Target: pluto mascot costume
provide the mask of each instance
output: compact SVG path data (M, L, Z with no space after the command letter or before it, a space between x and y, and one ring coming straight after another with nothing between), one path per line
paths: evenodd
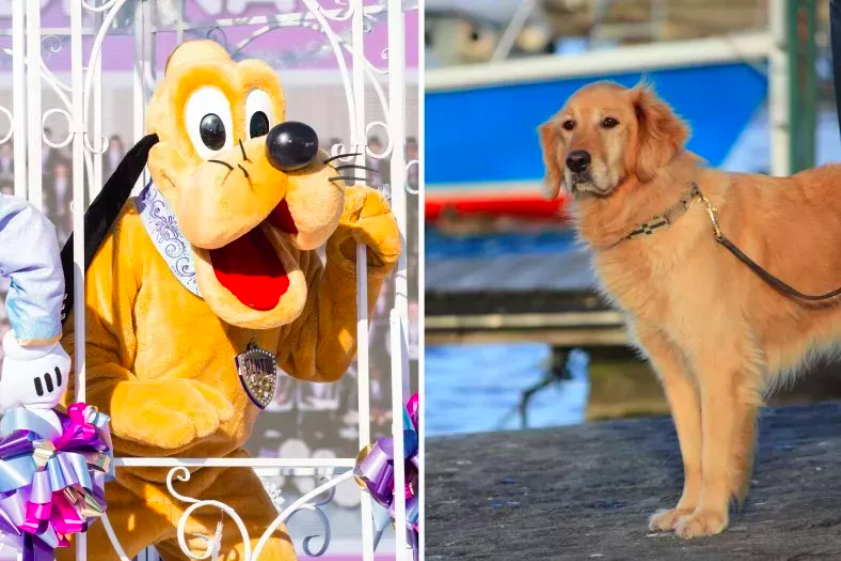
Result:
M285 98L277 75L267 64L253 59L235 63L220 45L207 41L187 42L174 50L147 109L147 136L128 155L87 214L115 204L111 191L131 189L131 185L112 186L146 152L152 181L138 197L127 202L111 225L85 215L89 262L86 281L87 342L86 347L87 400L112 416L115 456L242 458L260 405L270 400L274 384L274 362L287 373L304 381L331 382L343 376L356 352L355 246L360 242L368 246L368 302L373 306L383 279L390 273L400 253L400 237L395 218L384 199L373 189L344 186L352 167L320 152L316 133L305 124L285 121ZM168 469L117 468L117 480L107 488L108 516L129 558L153 543L165 560L186 558L178 544L175 528L188 505L171 496L164 485ZM253 546L278 513L255 474L249 468L194 468L188 482L175 482L175 489L185 496L226 502L245 520ZM185 530L193 554L205 553L208 542L194 534L212 536L223 523L221 558L245 561L238 526L217 508L207 507L194 512ZM291 540L282 526L259 557L266 561L296 559ZM92 560L117 559L101 523L90 529L89 548ZM243 363L262 364L271 359L271 377L252 385L243 374ZM64 349L73 352L72 315L65 323ZM326 267L314 250L326 242Z

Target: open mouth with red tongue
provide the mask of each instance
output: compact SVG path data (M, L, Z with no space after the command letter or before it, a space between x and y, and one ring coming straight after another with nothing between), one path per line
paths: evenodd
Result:
M289 287L289 278L277 251L261 228L263 222L245 234L227 245L210 251L210 258L217 280L235 296L241 303L255 310L266 311L274 309ZM264 222L286 233L295 234L297 230L285 199L283 199Z

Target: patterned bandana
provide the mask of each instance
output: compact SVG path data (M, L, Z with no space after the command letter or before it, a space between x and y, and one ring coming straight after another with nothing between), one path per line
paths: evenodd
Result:
M180 231L174 212L156 187L150 182L142 191L135 201L136 206L147 233L161 256L180 283L196 296L201 297L197 282L193 256L190 244Z

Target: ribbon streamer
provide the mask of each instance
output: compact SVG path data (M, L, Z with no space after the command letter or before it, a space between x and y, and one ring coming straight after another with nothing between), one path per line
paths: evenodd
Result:
M355 480L363 487L367 489L375 503L389 516L394 524L395 518L394 442L392 437L380 437L375 444L368 446L360 452L354 471ZM418 395L414 394L403 409L404 441L405 488L406 508L406 528L408 540L412 545L414 560L418 560L419 520L419 509L418 505L419 463L418 455L419 439L418 433L419 401Z
M105 512L104 486L106 481L113 478L112 449L109 426L110 418L92 406L78 403L69 407L67 415L56 413L63 429L59 432L39 415L22 407L9 410L0 422L0 543L23 551L23 561L54 561L56 548L69 546L69 535L86 531L90 523Z

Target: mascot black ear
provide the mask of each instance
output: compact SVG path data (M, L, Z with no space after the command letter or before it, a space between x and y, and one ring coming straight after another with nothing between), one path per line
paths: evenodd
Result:
M151 134L144 137L128 151L100 192L85 212L84 221L85 239L84 266L86 271L95 255L129 197L133 188L145 168L150 150L159 140L157 134ZM73 305L74 282L73 265L73 235L71 234L60 253L65 282L65 291L62 314L62 322L71 313Z

